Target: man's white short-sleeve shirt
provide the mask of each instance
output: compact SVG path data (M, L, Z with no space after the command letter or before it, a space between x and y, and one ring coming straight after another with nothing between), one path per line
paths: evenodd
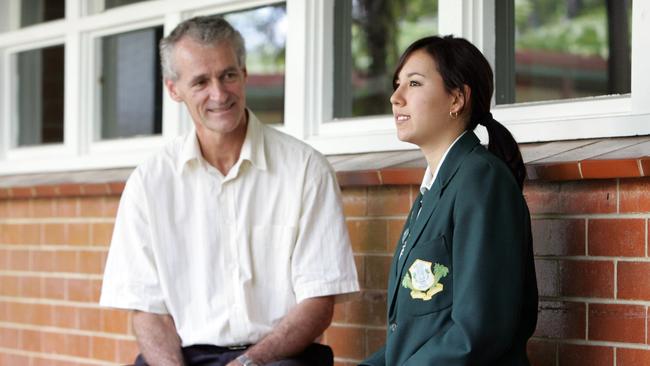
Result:
M172 315L184 346L195 344L213 344L223 346L256 343L272 329L291 308L303 299L319 296L344 294L358 291L358 281L342 209L339 189L333 170L323 156L302 142L261 124L250 111L247 132L239 159L225 177L203 159L195 132L176 138L162 151L134 170L127 182L121 199L105 271L100 303L105 306Z

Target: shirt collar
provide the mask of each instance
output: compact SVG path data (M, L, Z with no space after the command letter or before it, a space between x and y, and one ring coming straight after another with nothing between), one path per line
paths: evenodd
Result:
M258 119L253 112L247 109L248 119L246 134L236 166L240 165L244 161L249 161L252 165L258 169L263 170L267 169L264 141L264 129L266 128ZM178 171L182 173L186 167L196 164L204 167L208 164L203 157L201 151L199 142L196 134L196 130L193 126L190 132L186 135L182 143L181 150L177 162Z
M452 148L460 139L467 131L463 131L450 145L447 149L438 163L435 169L432 174L431 166L427 166L420 188L420 192L423 194L428 190L430 190L437 177L441 167L443 163L449 152Z

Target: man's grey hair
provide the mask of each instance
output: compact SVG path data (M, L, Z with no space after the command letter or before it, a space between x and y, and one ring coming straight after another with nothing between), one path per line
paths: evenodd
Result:
M245 66L246 53L244 40L240 33L235 29L222 16L216 15L209 16L198 16L184 21L177 25L175 29L166 37L162 38L159 45L163 78L175 81L179 76L174 67L173 62L173 52L174 48L179 41L185 37L188 37L195 41L207 46L213 46L223 41L229 42L236 54L240 68Z

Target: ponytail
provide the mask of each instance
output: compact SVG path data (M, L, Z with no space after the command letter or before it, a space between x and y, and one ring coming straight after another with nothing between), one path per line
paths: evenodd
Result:
M486 127L489 137L488 150L506 163L521 189L523 190L523 184L526 177L526 170L520 150L517 143L512 135L507 128L493 118L492 113L488 113L479 119L478 123Z

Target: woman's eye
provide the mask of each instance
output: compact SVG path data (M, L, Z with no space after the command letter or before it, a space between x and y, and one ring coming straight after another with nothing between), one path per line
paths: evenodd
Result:
M409 81L409 86L420 86L421 84L419 82L415 81Z

